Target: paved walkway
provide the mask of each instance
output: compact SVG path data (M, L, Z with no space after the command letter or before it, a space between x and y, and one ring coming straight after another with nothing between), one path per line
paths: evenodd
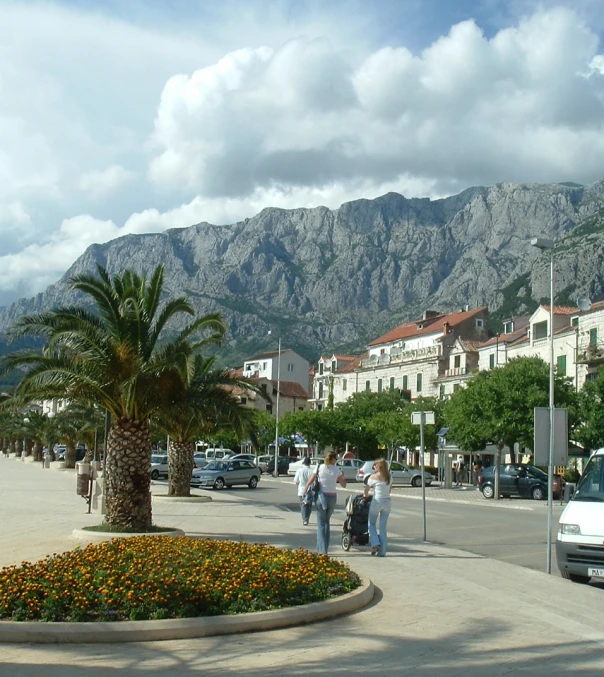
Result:
M604 590L576 585L555 577L443 547L394 537L387 559L371 558L367 548L343 552L338 543L340 515L332 521L335 542L330 552L376 583L379 592L371 606L347 617L303 627L238 636L120 645L0 645L0 677L120 677L201 675L205 677L287 675L344 675L397 676L401 675L491 677L506 675L601 677L604 672ZM0 458L0 496L1 532L0 566L36 558L77 545L70 535L72 527L99 522L99 515L85 515L86 505L76 494L74 473L47 470L11 459ZM154 503L155 522L185 529L188 533L314 548L314 528L302 526L297 514L244 501L244 489L212 494L214 502L195 505Z

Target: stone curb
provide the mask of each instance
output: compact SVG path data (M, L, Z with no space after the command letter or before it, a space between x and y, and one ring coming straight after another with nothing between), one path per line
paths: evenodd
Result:
M118 538L125 538L145 536L165 536L172 537L185 536L185 531L176 528L163 531L140 533L131 533L109 532L93 531L82 529L73 529L72 536L77 539L84 540L88 540L92 542L101 542Z
M263 631L308 624L347 614L367 606L373 599L375 593L374 584L366 579L359 588L338 598L296 607L237 615L146 621L70 623L57 623L0 621L0 643L42 643L46 644L115 643L184 639Z
M194 495L187 497L170 496L163 494L152 494L152 502L169 503L199 503L212 502L212 497L208 496L200 496Z

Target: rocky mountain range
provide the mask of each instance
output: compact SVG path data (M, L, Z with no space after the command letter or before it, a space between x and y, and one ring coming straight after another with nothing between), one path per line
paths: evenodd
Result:
M467 306L488 305L495 317L533 309L541 297L549 297L549 258L530 246L531 237L542 236L556 239L556 298L569 304L581 292L596 300L604 296L604 267L601 262L604 242L604 180L588 186L561 183L549 185L504 183L489 187L476 187L440 200L408 198L393 192L373 200L355 200L333 210L323 207L290 210L267 208L254 217L225 227L202 223L157 234L131 235L89 248L58 282L33 298L21 299L0 311L0 334L19 316L75 300L68 288L69 277L93 269L97 261L113 273L128 267L150 272L159 262L165 265L167 294L188 296L199 313L222 311L230 329L224 359L233 366L260 349L274 348L279 334L285 345L314 360L321 353L361 350L368 341L405 320L416 318L426 308L448 311Z

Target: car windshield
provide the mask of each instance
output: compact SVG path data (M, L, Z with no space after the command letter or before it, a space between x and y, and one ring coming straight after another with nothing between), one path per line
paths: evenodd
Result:
M525 466L526 471L529 476L546 481L547 481L547 474L543 471L538 468L528 465L530 466Z
M223 471L227 469L228 464L222 461L212 461L205 466L204 471Z
M589 461L583 475L579 481L573 496L573 500L582 501L604 502L604 456L593 456Z

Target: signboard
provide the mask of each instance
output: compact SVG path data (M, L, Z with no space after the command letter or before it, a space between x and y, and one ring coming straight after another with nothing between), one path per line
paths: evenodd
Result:
M427 411L421 412L417 411L412 413L411 419L413 425L421 425L422 413L424 417L424 425L430 425L428 424L435 425L435 416L434 411Z
M549 462L550 428L550 420L549 407L534 407L534 456L533 463L537 466L547 466ZM568 460L568 412L566 408L554 408L554 440L553 457L552 461L554 466L561 465L566 467Z

